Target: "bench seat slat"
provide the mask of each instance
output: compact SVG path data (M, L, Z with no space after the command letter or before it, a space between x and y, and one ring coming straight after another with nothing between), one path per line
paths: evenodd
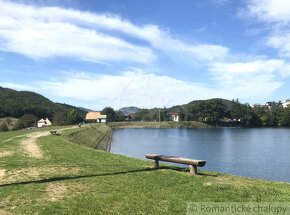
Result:
M151 159L163 161L178 163L182 164L186 164L195 166L202 167L206 164L206 161L204 160L196 160L185 158L176 157L172 156L159 155L155 154L147 154L144 156L148 159Z

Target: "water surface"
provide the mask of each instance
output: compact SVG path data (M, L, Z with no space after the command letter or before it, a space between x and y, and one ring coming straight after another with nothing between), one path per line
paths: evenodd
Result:
M226 173L236 175L259 178L267 180L284 181L290 182L290 129L273 128L257 129L227 128L210 128L188 129L175 129L177 128L161 129L140 128L136 129L120 129L114 131L111 152L138 158L145 159L144 155L147 153L152 153L176 156L197 159L206 160L207 164L202 169L206 170Z

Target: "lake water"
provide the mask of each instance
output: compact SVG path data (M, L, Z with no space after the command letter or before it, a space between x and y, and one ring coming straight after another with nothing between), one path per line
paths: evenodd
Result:
M137 129L120 129L114 131L111 152L133 157L145 159L145 153L152 153L176 156L195 159L206 160L206 164L202 169L206 170L226 173L234 175L259 178L267 180L282 181L290 182L290 129L280 129L266 128L262 129L222 128L177 129L173 128L165 129L152 129L148 128L144 129L139 128Z

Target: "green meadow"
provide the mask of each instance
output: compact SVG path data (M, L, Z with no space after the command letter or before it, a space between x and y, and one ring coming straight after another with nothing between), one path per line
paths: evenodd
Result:
M186 214L186 203L191 202L290 202L290 184L286 183L265 181L257 179L234 176L213 172L199 171L200 175L196 176L189 174L188 169L171 165L161 164L161 168L157 170L153 169L151 161L146 161L93 149L109 129L106 125L87 125L81 128L71 127L62 127L0 133L0 214L107 214ZM48 135L50 129L58 130L60 135Z

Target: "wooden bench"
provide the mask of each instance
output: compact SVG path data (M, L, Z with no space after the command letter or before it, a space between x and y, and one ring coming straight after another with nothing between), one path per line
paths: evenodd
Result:
M196 160L184 158L175 157L171 156L160 155L154 154L147 154L144 156L148 159L150 159L154 160L153 163L153 167L157 169L159 168L159 161L164 161L177 163L184 164L188 164L190 167L190 174L198 175L197 174L197 167L203 167L206 163L206 161L204 160Z
M56 135L57 134L57 130L53 130L49 132L53 135Z

